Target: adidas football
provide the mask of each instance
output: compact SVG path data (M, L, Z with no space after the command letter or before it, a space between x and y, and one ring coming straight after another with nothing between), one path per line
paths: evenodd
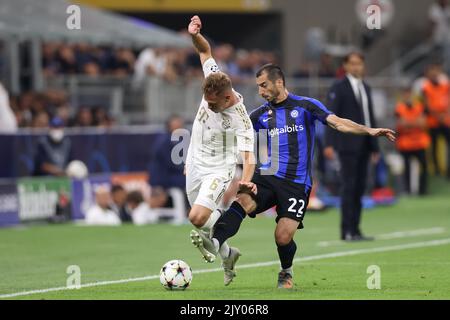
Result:
M185 290L190 284L192 280L192 271L189 265L185 262L181 260L171 260L165 264L161 269L160 274L160 281L163 286L168 290Z

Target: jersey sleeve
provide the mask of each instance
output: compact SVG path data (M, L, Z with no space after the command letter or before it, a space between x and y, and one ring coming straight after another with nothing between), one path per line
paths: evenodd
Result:
M256 132L258 132L260 128L259 123L258 117L256 116L255 112L252 112L250 115L250 119L252 123L253 127Z
M260 122L260 118L262 114L262 112L261 111L264 106L262 106L254 110L250 113L250 119L252 123L254 130L254 131L258 132L262 127L261 123Z
M311 98L309 98L305 100L309 101L308 102L307 106L307 110L313 115L314 119L318 119L320 121L325 125L327 125L326 118L333 113L318 100Z
M236 131L237 143L237 148L239 152L243 151L247 151L254 152L254 133L253 129L247 130L240 129Z
M214 59L214 58L211 57L204 62L203 66L202 66L205 78L209 76L211 73L215 73L220 71L219 67Z
M240 152L244 151L248 151L253 152L254 150L254 133L253 126L251 120L242 104L237 108L238 114L236 118L236 130L237 150Z

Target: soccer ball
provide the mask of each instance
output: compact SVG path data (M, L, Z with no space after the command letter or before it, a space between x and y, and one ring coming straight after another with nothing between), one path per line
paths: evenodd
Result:
M164 288L168 290L185 290L190 284L192 280L192 270L189 265L185 262L181 260L171 260L165 264L161 269L160 274L160 281Z

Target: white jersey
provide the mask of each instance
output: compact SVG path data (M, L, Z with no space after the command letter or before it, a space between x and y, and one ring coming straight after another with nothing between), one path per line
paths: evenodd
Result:
M240 152L245 151L254 151L254 133L252 124L243 102L243 98L240 94L233 90L233 91L239 98L239 102L219 113L215 113L209 109L208 105L203 96L193 126L191 139L186 161L187 165L192 165L197 169L206 172L213 172L216 170L225 170L235 166ZM205 77L212 73L220 71L214 59L211 58L204 62L203 69Z

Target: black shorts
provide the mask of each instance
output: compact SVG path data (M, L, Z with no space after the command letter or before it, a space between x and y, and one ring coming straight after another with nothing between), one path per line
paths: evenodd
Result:
M255 172L252 182L257 185L257 194L252 196L257 205L257 209L248 216L255 217L255 215L265 211L275 206L277 214L276 222L278 223L279 219L283 217L286 217L294 220L300 222L298 229L302 229L304 227L302 222L308 205L310 192L309 188L303 184L299 184L273 175L261 175Z

